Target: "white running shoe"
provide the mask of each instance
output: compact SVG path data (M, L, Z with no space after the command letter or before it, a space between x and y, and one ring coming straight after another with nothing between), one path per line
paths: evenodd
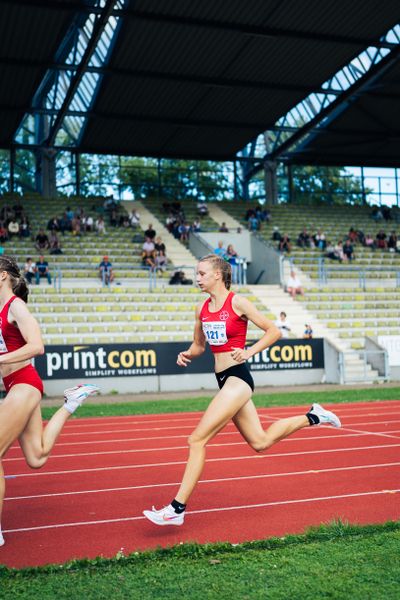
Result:
M179 526L183 524L184 520L184 512L179 514L175 512L171 505L169 505L157 511L153 505L151 512L150 510L144 510L143 513L146 517L148 519L155 524L160 526L171 525Z
M311 408L308 414L312 415L318 418L316 425L323 424L329 424L340 429L341 425L340 419L332 412L325 409L320 405L316 403L314 403Z
M91 384L80 384L72 388L66 389L64 392L64 398L65 402L64 406L68 412L73 413L78 407L82 405L83 401L90 395L98 393L100 388L98 386Z

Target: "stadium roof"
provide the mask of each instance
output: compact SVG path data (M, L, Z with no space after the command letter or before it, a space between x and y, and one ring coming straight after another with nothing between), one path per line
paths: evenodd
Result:
M91 67L91 72L101 73L102 79L89 110L83 114L88 117L79 140L78 149L83 152L190 158L230 159L259 133L273 126L280 116L313 91L368 46L381 47L380 39L398 20L398 0L361 0L329 2L310 0L295 3L291 0L204 0L196 3L183 0L132 0L119 9L118 3L90 0L0 0L0 147L11 147L24 114L33 113L32 101L46 73L67 67L62 50L69 31L83 22L89 12L99 12L114 3L113 16L122 16L122 23L108 63ZM370 121L359 119L357 123L351 122L352 129L370 127ZM373 104L377 95L362 102ZM67 108L65 115L80 113ZM385 100L381 98L378 106L385 106Z

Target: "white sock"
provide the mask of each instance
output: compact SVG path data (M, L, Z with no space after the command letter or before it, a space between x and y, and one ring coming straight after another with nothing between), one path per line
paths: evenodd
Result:
M3 538L1 527L0 525L0 546L4 545L5 543L4 536Z

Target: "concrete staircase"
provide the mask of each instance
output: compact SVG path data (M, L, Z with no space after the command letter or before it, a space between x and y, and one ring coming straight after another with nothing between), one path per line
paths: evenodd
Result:
M134 208L140 214L140 227L144 232L151 222L158 235L162 237L167 249L167 256L169 261L175 267L184 266L183 270L188 278L193 279L193 274L197 263L196 259L189 250L172 235L161 221L156 218L140 201L130 202L124 200L121 204L129 214Z
M344 368L346 376L346 382L363 381L373 382L379 377L378 372L371 369L370 365L364 365L364 361L360 358L359 354L351 349L349 342L338 337L333 331L317 320L313 314L309 311L300 303L292 299L290 295L284 292L280 286L266 285L261 285L253 286L249 285L248 288L271 313L273 313L278 317L281 311L285 312L292 327L292 333L299 338L303 337L306 322L310 323L313 329L314 337L327 339L338 351L344 353Z
M224 210L219 207L217 203L207 203L208 208L210 217L220 225L224 222L230 231L236 231L238 227L243 228L243 224L231 216Z

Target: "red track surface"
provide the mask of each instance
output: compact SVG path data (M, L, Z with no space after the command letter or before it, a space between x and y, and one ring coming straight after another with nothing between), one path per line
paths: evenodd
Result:
M11 448L3 462L8 484L2 525L7 544L0 551L0 563L13 567L32 566L100 555L112 557L122 548L125 553L188 541L205 542L228 541L232 543L303 531L305 527L340 518L356 523L380 522L400 518L400 402L389 402L335 405L334 409L342 420L343 429L324 427L303 430L276 445L265 454L257 455L245 444L233 425L228 425L208 446L206 468L191 501L184 526L159 528L142 517L142 509L167 504L172 498L182 475L187 453L186 438L198 421L200 413L114 417L72 420L67 423L48 463L39 472L27 468L17 445ZM275 419L305 412L301 407L263 409L259 411L266 426Z

